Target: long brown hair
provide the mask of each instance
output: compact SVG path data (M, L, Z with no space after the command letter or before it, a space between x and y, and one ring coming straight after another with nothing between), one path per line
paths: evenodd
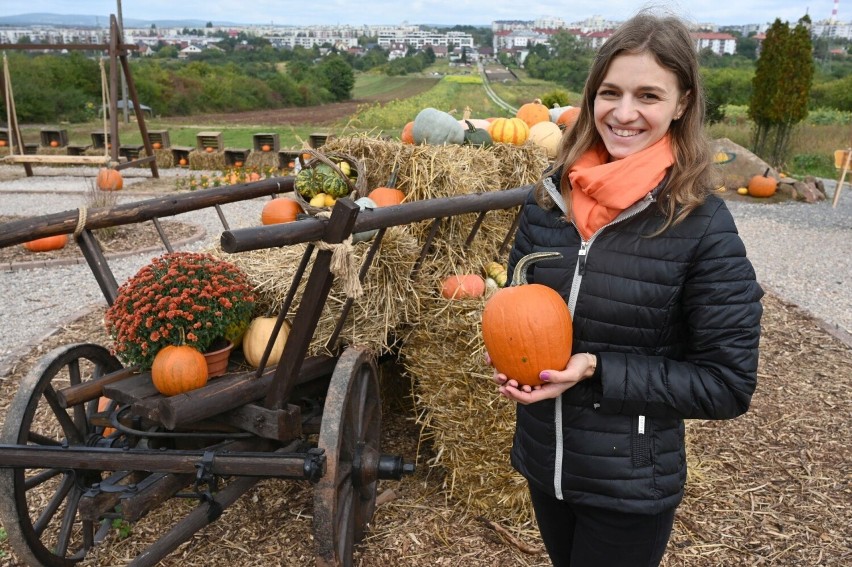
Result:
M669 130L675 162L670 171L666 185L659 195L657 203L666 218L664 225L657 234L672 224L676 224L703 202L706 196L718 183L718 175L713 166L710 148L703 129L705 100L694 43L686 26L678 17L656 15L646 11L640 13L621 25L597 52L585 84L580 113L572 129L562 138L554 164L544 173L546 178L562 167L561 189L567 206L567 218L571 218L570 184L568 174L571 166L586 151L603 143L594 123L594 103L597 90L604 79L612 60L619 55L650 53L662 67L674 73L681 93L688 96L683 114L671 123ZM550 208L554 205L539 180L536 189L536 199L543 207Z

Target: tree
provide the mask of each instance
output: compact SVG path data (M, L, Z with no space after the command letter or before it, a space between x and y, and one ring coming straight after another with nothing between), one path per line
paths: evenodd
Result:
M779 167L784 162L793 128L807 116L809 99L814 75L813 48L809 30L810 18L806 15L799 21L794 29L777 19L767 32L756 67L748 115L755 123L753 151L774 165Z
M341 101L351 98L351 93L355 83L354 72L352 68L343 58L338 55L334 55L325 58L317 67L316 69L320 84L330 92L335 101Z

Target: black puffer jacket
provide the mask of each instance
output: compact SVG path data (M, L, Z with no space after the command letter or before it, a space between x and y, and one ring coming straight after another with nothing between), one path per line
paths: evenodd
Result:
M541 490L573 503L648 515L676 506L682 498L686 472L683 419L728 419L746 412L756 385L762 292L728 209L720 198L712 196L683 222L656 237L648 238L663 222L652 195L636 204L585 243L560 209L544 210L531 197L525 205L509 263L510 276L519 258L532 252L559 251L564 258L533 264L527 280L552 287L564 297L573 314L573 352L592 352L599 356L599 369L594 378L582 381L559 398L518 407L512 465ZM549 191L561 202L552 184Z

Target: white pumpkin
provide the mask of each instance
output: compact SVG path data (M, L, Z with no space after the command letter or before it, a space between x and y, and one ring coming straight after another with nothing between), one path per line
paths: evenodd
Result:
M258 367L273 331L277 317L256 317L251 322L243 337L242 348L246 362L253 367ZM285 320L280 329L266 364L268 366L276 365L280 361L290 329L290 324Z
M442 145L447 144L462 144L464 140L464 128L459 124L458 120L448 113L432 108L425 108L419 112L415 118L412 130L412 136L416 144Z
M371 230L353 234L353 243L365 242L373 239L378 232L378 229ZM379 207L374 200L368 197L361 197L355 201L355 204L359 206L360 210L371 209L375 209Z
M562 131L556 123L543 121L533 125L530 129L529 140L538 146L546 150L548 158L555 158L558 150L558 147L562 137Z

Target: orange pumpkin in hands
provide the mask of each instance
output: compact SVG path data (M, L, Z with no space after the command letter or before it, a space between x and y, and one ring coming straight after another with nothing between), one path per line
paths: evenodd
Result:
M527 284L526 271L529 264L537 261L561 257L559 253L536 253L525 256L516 265L511 286L498 290L486 302L482 317L483 342L495 369L521 384L533 386L542 384L538 374L547 369L561 370L566 368L571 355L573 332L571 314L564 299L552 288L539 284Z

